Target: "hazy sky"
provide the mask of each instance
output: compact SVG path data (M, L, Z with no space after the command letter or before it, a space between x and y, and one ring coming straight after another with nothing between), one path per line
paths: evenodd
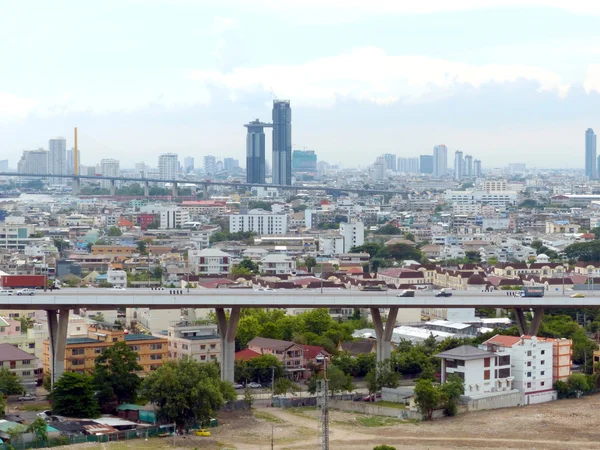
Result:
M446 144L451 152L458 149L482 159L485 168L520 161L536 167L584 167L584 131L590 126L600 133L600 2L552 0L317 0L286 1L256 0L104 0L99 2L29 0L2 3L0 14L0 156L15 166L22 149L47 148L48 137L63 135L72 146L72 128L78 125L83 164L94 164L104 157L119 158L123 168L141 160L156 166L158 153L171 151L200 160L205 154L236 157L245 166L245 122L257 118L269 121L272 98L291 99L293 148L315 149L321 159L347 166L370 165L381 152L413 157L430 152L435 144Z

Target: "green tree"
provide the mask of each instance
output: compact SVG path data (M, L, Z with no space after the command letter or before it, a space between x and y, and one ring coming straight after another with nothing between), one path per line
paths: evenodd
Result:
M247 348L247 344L259 334L261 328L261 324L256 316L245 316L240 318L236 335L236 349L241 350Z
M392 224L388 224L381 227L373 233L375 234L382 235L398 235L402 233L400 229L396 226Z
M275 381L274 388L274 395L285 395L288 393L295 393L300 391L299 386L292 382L289 378L285 377L281 377Z
M302 316L304 322L305 330L308 332L314 333L320 336L331 328L334 321L332 319L328 309L324 308L319 308L317 309L312 309L306 312Z
M383 387L392 388L398 387L400 378L400 374L395 371L390 360L386 360L377 363L376 367L369 372L365 378L366 383L370 393L380 392Z
M142 240L141 240L137 242L136 247L138 252L142 255L146 255L147 253L147 247L148 245L146 241Z
M51 372L47 372L45 373L44 374L42 384L43 387L48 393L51 392L52 386L52 377Z
M176 423L179 429L188 429L194 426L200 425L208 420L221 409L225 402L234 400L237 396L230 382L220 381L220 368L214 363L201 363L193 359L185 358L180 360L166 362L155 371L149 374L144 380L141 387L141 394L158 408L157 418L168 423Z
M16 374L12 372L6 368L0 368L0 392L5 395L14 395L23 393L23 388L19 379Z
M97 322L105 322L105 318L102 312L98 312L95 316L90 316L91 319Z
M379 445L375 447L374 446L373 450L396 450L396 448L391 446L385 445Z
M237 266L238 268L242 269L246 269L251 272L249 273L255 274L259 273L259 267L257 263L248 258L243 258Z
M27 426L27 432L34 433L38 442L46 444L48 440L48 434L47 429L48 425L44 419L38 416L32 423Z
M595 240L588 242L581 242L572 244L568 246L564 249L564 254L567 258L571 258L587 262L596 262L600 261L600 240Z
M108 231L108 236L121 236L122 234L122 232L119 228L115 226L111 226Z
M434 411L439 405L442 399L440 390L436 388L430 380L419 380L416 385L414 390L415 402L420 412L426 415L429 420L431 420Z
M345 375L336 365L331 365L327 367L328 388L332 396L335 392L351 391L355 388L352 377L349 375Z
M65 372L56 382L50 396L53 405L52 409L55 414L69 417L86 418L93 418L99 416L100 409L95 394L94 381L92 376L75 372Z
M141 371L142 367L138 364L137 359L138 355L124 342L117 342L112 346L105 349L96 359L94 373L94 383L98 393L97 396L101 407L104 412L112 412L119 403L130 403L135 401L138 388L139 388L141 381L136 372Z
M0 395L0 417L4 417L4 416L6 412L6 401L4 396L2 395Z
M249 407L251 408L254 402L254 398L252 390L253 389L248 386L246 386L244 390L244 400Z
M304 263L309 273L313 273L313 269L317 264L317 262L315 258L311 256L307 256L309 257L305 258Z
M235 361L235 377L236 381L241 382L249 381L264 382L271 381L272 377L279 378L284 376L284 370L283 363L273 355L261 355L245 361Z
M457 408L460 397L464 392L464 381L456 375L452 373L448 378L439 388L441 393L441 398L444 405L444 412L446 416L455 416L457 412Z

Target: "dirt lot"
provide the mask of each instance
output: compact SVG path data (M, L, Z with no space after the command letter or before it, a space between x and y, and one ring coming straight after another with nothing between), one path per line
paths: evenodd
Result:
M398 450L475 450L486 450L547 449L551 450L586 449L600 449L600 415L596 412L600 406L600 395L576 400L567 400L541 405L472 413L453 418L421 423L402 422L392 419L337 412L333 411L331 415L331 427L330 449L371 450L375 445L384 444L393 445ZM212 430L213 435L209 438L190 437L177 439L175 447L184 448L258 450L271 448L271 432L277 449L313 450L320 447L320 428L317 411L305 408L286 410L267 408L258 408L253 415L237 413L221 414L220 419L221 426ZM122 450L130 448L159 450L173 447L171 439L153 439L149 441L80 446L92 450Z

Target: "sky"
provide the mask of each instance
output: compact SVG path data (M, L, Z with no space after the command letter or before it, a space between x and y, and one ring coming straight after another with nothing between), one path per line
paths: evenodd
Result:
M118 158L122 169L143 161L156 167L159 154L167 151L195 157L197 167L205 155L237 158L245 166L245 124L256 118L270 122L273 98L291 100L293 149L314 149L320 159L347 167L367 167L383 152L405 157L431 154L434 144L446 144L451 154L458 149L481 160L487 169L522 161L531 167L580 168L584 166L584 133L589 126L600 133L600 2L551 0L342 0L122 0L97 2L32 0L25 2L4 2L0 8L0 155L15 167L22 150L48 147L48 138L65 135L69 149L73 144L73 127L78 126L82 165L92 165L104 158Z

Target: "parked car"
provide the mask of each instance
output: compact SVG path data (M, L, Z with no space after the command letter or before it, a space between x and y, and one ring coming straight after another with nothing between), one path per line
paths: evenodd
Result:
M29 296L35 295L35 290L28 288L23 288L25 289L21 289L16 292L17 295L31 295Z
M251 388L262 388L262 385L260 383L254 382L250 382L252 383L248 383L247 386Z
M10 289L1 289L0 291L0 295L14 295L14 291Z
M201 430L197 430L195 433L197 436L208 437L212 436L211 435L210 431L203 429L199 429Z
M585 298L585 295L582 293L578 293L570 295L570 298Z
M17 400L22 401L34 401L38 399L34 396L30 394L26 394L17 398L19 399Z
M49 419L52 415L52 411L50 410L45 410L38 413L37 412L37 416L44 419L44 420Z
M234 389L243 389L244 387L244 385L239 383L234 383L233 385Z

